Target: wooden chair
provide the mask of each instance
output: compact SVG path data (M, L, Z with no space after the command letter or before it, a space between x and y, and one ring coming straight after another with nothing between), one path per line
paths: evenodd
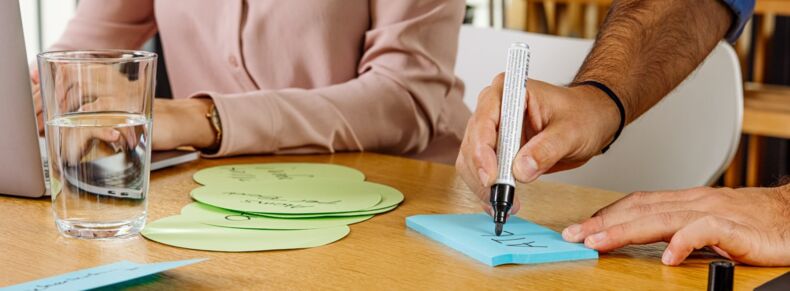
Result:
M739 150L733 163L728 170L724 177L724 185L729 186L760 186L761 176L761 162L763 155L762 146L766 137L790 139L790 86L772 86L763 84L766 78L766 64L769 60L768 50L771 40L774 36L774 24L777 16L790 16L790 1L784 0L757 0L755 8L755 15L759 15L759 21L752 19L735 45L744 68L751 67L752 75L751 82L747 82L744 86L745 92L743 132L745 136L745 144ZM749 52L754 52L750 63ZM755 26L753 35L751 26Z

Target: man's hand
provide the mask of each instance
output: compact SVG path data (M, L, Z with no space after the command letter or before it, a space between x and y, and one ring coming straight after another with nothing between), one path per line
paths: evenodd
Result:
M216 135L212 126L206 115L211 107L212 103L211 99L181 99L177 100L157 99L154 101L153 150L169 150L184 146L192 146L198 148L204 148L209 147L215 144Z
M527 105L522 136L522 147L514 160L513 173L516 180L523 183L531 182L542 174L574 168L582 165L602 150L612 138L618 126L619 114L615 104L602 92L595 87L581 86L569 88L556 86L536 80L529 80L527 86ZM467 126L466 132L456 164L456 168L465 182L480 199L484 209L491 214L489 202L489 188L497 178L497 166L496 149L504 75L500 74L479 95L477 107ZM516 213L521 206L516 199L511 212Z
M705 187L673 192L642 192L632 194L600 210L591 218L579 224L570 226L563 231L562 236L569 242L584 242L586 246L601 251L609 251L631 244L644 244L663 241L669 242L661 261L668 265L678 265L694 250L708 246L724 257L747 264L762 266L790 266L790 189L790 185L779 188L744 188L735 190L727 188L714 189Z

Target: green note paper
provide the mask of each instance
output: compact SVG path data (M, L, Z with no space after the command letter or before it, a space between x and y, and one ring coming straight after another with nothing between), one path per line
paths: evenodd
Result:
M381 209L350 212L330 213L308 214L287 214L265 213L251 213L251 214L260 216L264 216L276 218L295 219L308 218L331 217L344 217L366 215L371 215L383 213L393 210L399 206L395 205L390 207Z
M307 181L284 181L250 184L228 184L222 185L216 184L204 186L193 190L190 195L197 201L217 207L244 212L258 212L292 214L348 212L353 211L366 210L382 201L379 188L374 183L336 180L316 180Z
M302 219L286 219L260 216L234 211L219 208L196 202L187 205L181 209L181 215L206 224L217 226L238 228L261 229L277 229L284 230L324 228L342 226L360 222L372 218L374 215L366 215L346 217L300 218Z
M288 181L318 179L336 179L360 181L364 181L365 177L363 173L358 170L348 167L331 164L307 163L264 163L262 164L246 164L219 166L201 170L194 174L193 179L198 183L205 185L224 185L242 183L252 183L278 181Z
M201 250L231 252L241 252L309 248L325 245L336 241L346 236L350 230L348 226L343 226L319 229L301 230L258 230L218 227L196 222L191 217L177 216L169 216L150 223L145 227L141 233L144 237L160 243L183 248Z
M402 202L404 198L403 194L396 189L386 185L372 183L368 182L371 186L371 189L376 189L378 194L381 195L382 199L379 203L367 209L359 211L334 213L310 214L288 214L266 213L253 213L251 214L281 218L304 218L327 217L339 217L348 216L369 215L382 213L390 211L396 208L398 204Z

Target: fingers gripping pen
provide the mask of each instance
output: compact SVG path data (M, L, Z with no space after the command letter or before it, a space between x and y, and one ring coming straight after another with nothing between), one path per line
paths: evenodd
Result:
M506 219L514 200L515 190L515 182L512 172L513 161L521 144L521 135L524 116L526 109L526 86L530 54L528 44L518 42L512 44L508 50L503 92L501 103L498 143L497 142L498 176L491 190L490 200L493 210L496 236L501 235Z

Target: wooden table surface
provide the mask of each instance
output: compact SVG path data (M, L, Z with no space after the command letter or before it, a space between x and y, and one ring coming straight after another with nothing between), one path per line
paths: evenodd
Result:
M404 193L406 201L396 210L352 226L350 235L338 242L313 249L243 253L207 252L176 248L152 242L140 237L117 241L88 241L61 237L55 229L48 199L31 199L0 196L0 287L123 260L148 263L196 258L210 258L204 262L172 270L138 282L133 287L145 289L401 289L413 290L438 289L642 289L705 289L707 282L707 263L716 257L711 253L696 253L680 267L666 267L659 263L664 244L628 247L602 256L597 260L531 265L507 265L493 268L476 261L406 228L405 218L414 214L467 213L480 211L479 204L450 166L368 153L330 155L265 157L259 156L200 161L155 172L152 176L149 206L150 220L179 213L181 207L190 202L189 191L197 186L190 177L199 169L224 164L276 162L316 162L346 165L362 170L370 181L391 185ZM523 205L520 216L556 230L587 217L597 209L619 198L622 194L565 185L536 182L519 188L518 193ZM764 268L737 266L735 279L736 289L751 289L789 270L789 268Z

